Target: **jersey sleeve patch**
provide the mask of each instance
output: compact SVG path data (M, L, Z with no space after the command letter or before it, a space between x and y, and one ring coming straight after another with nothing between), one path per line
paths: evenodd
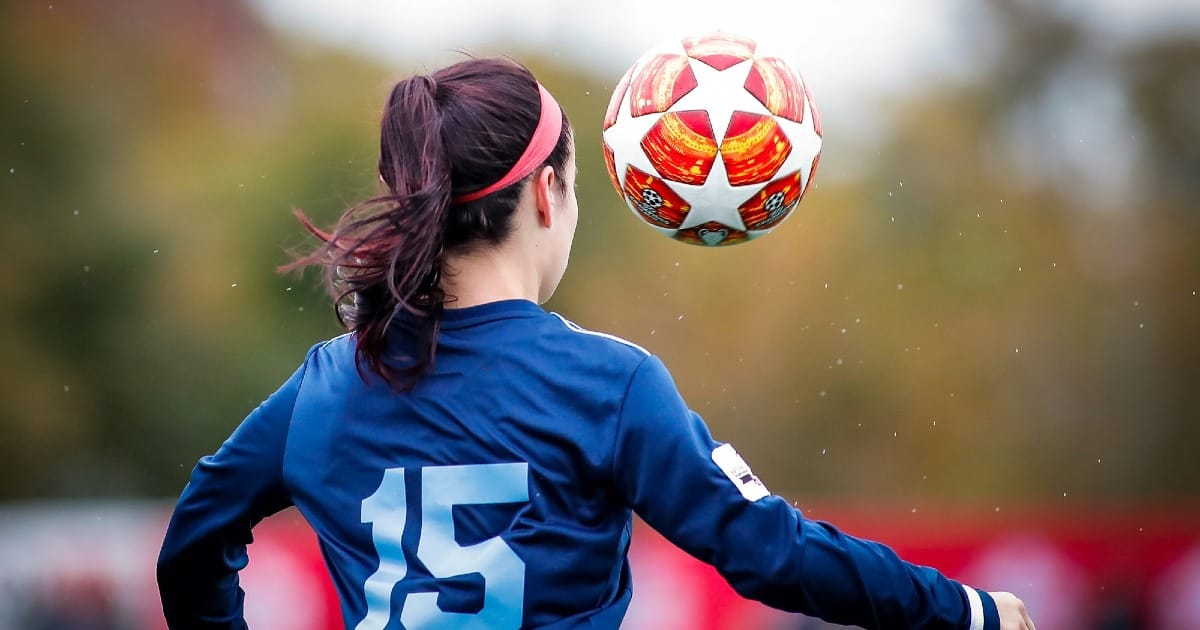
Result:
M752 471L749 466L730 444L723 444L712 451L711 457L714 462L747 500L753 502L770 495L770 491L766 487Z

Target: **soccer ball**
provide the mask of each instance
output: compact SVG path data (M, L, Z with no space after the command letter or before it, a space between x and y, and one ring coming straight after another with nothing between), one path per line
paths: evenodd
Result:
M770 232L792 213L811 184L819 160L821 144L821 121L807 84L782 58L765 53L754 40L727 33L712 33L670 42L647 52L627 71L614 90L604 121L603 148L610 179L633 213L654 229L683 242L706 246L720 246L745 242Z

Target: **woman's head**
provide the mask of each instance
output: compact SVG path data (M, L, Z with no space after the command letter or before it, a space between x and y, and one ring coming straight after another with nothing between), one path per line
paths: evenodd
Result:
M358 336L358 354L365 364L401 388L410 387L432 362L443 304L455 296L446 296L442 282L446 259L467 252L504 246L513 234L515 214L523 195L536 195L539 181L544 192L548 181L574 207L574 196L568 188L573 180L573 140L569 123L553 102L525 67L503 59L470 59L430 73L401 80L393 87L382 115L378 172L388 191L347 210L331 233L318 230L301 214L302 223L325 242L318 250L284 268L291 269L316 264L323 265L340 320ZM399 368L384 361L385 335L394 316L405 311L419 322L420 335L417 356L407 357ZM539 151L522 159L537 131L545 141ZM541 275L556 285L563 270L547 269Z

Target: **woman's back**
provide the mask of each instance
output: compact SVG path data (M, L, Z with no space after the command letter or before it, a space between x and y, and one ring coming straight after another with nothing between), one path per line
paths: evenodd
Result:
M367 607L373 611L359 627L385 627L388 616L387 592L404 616L439 613L416 593L441 593L441 609L475 615L456 619L455 628L475 623L488 627L521 625L541 626L564 618L579 619L610 609L622 616L630 595L625 561L630 514L612 481L612 449L622 400L631 376L648 355L638 347L607 336L585 333L528 301L512 300L445 312L435 367L409 394L398 394L374 374L363 380L356 369L353 337L343 336L313 348L300 372L295 394L283 461L283 476L289 495L316 531L340 593L346 620L363 619ZM390 335L395 350L411 342L403 334Z

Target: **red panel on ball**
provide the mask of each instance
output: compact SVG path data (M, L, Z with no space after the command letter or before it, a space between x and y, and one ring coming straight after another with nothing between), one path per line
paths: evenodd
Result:
M805 80L804 86L808 104L812 114L814 129L818 136L822 136L821 118L817 105L807 82Z
M630 68L622 77L615 88L607 108L603 124L603 129L606 130L612 126L617 120L620 106L628 89L634 68Z
M798 171L791 174L775 179L738 208L747 230L762 230L774 228L794 209L801 199L803 190L800 183L802 173Z
M619 190L621 186L617 176L615 161L615 156L613 151L606 141L602 141L603 152L607 170L613 185Z
M756 58L743 86L762 103L771 113L799 123L803 122L804 112L805 87L799 76L781 59L773 57Z
M792 149L790 142L773 117L738 111L733 114L720 149L731 186L761 183L770 180L784 163Z
M624 196L633 209L647 222L660 227L674 229L678 228L690 210L690 205L677 194L662 180L629 165L626 170L625 183L623 190Z
M658 54L639 66L636 74L632 77L629 87L631 91L630 107L631 115L636 116L665 111L678 100L697 86L697 81L686 56L675 54Z
M715 246L730 245L746 241L749 237L747 232L733 228L716 221L711 221L675 232L674 238L683 242L696 245Z
M818 153L813 159L809 173L802 195L808 191L812 184L812 182L818 167L820 159L820 153Z
M756 48L756 44L752 39L725 33L710 33L695 37L685 38L683 44L686 54L718 70L725 70L752 57Z
M665 113L643 138L641 146L647 157L662 177L669 180L689 184L702 184L706 179L716 158L717 146L707 114L703 110Z

